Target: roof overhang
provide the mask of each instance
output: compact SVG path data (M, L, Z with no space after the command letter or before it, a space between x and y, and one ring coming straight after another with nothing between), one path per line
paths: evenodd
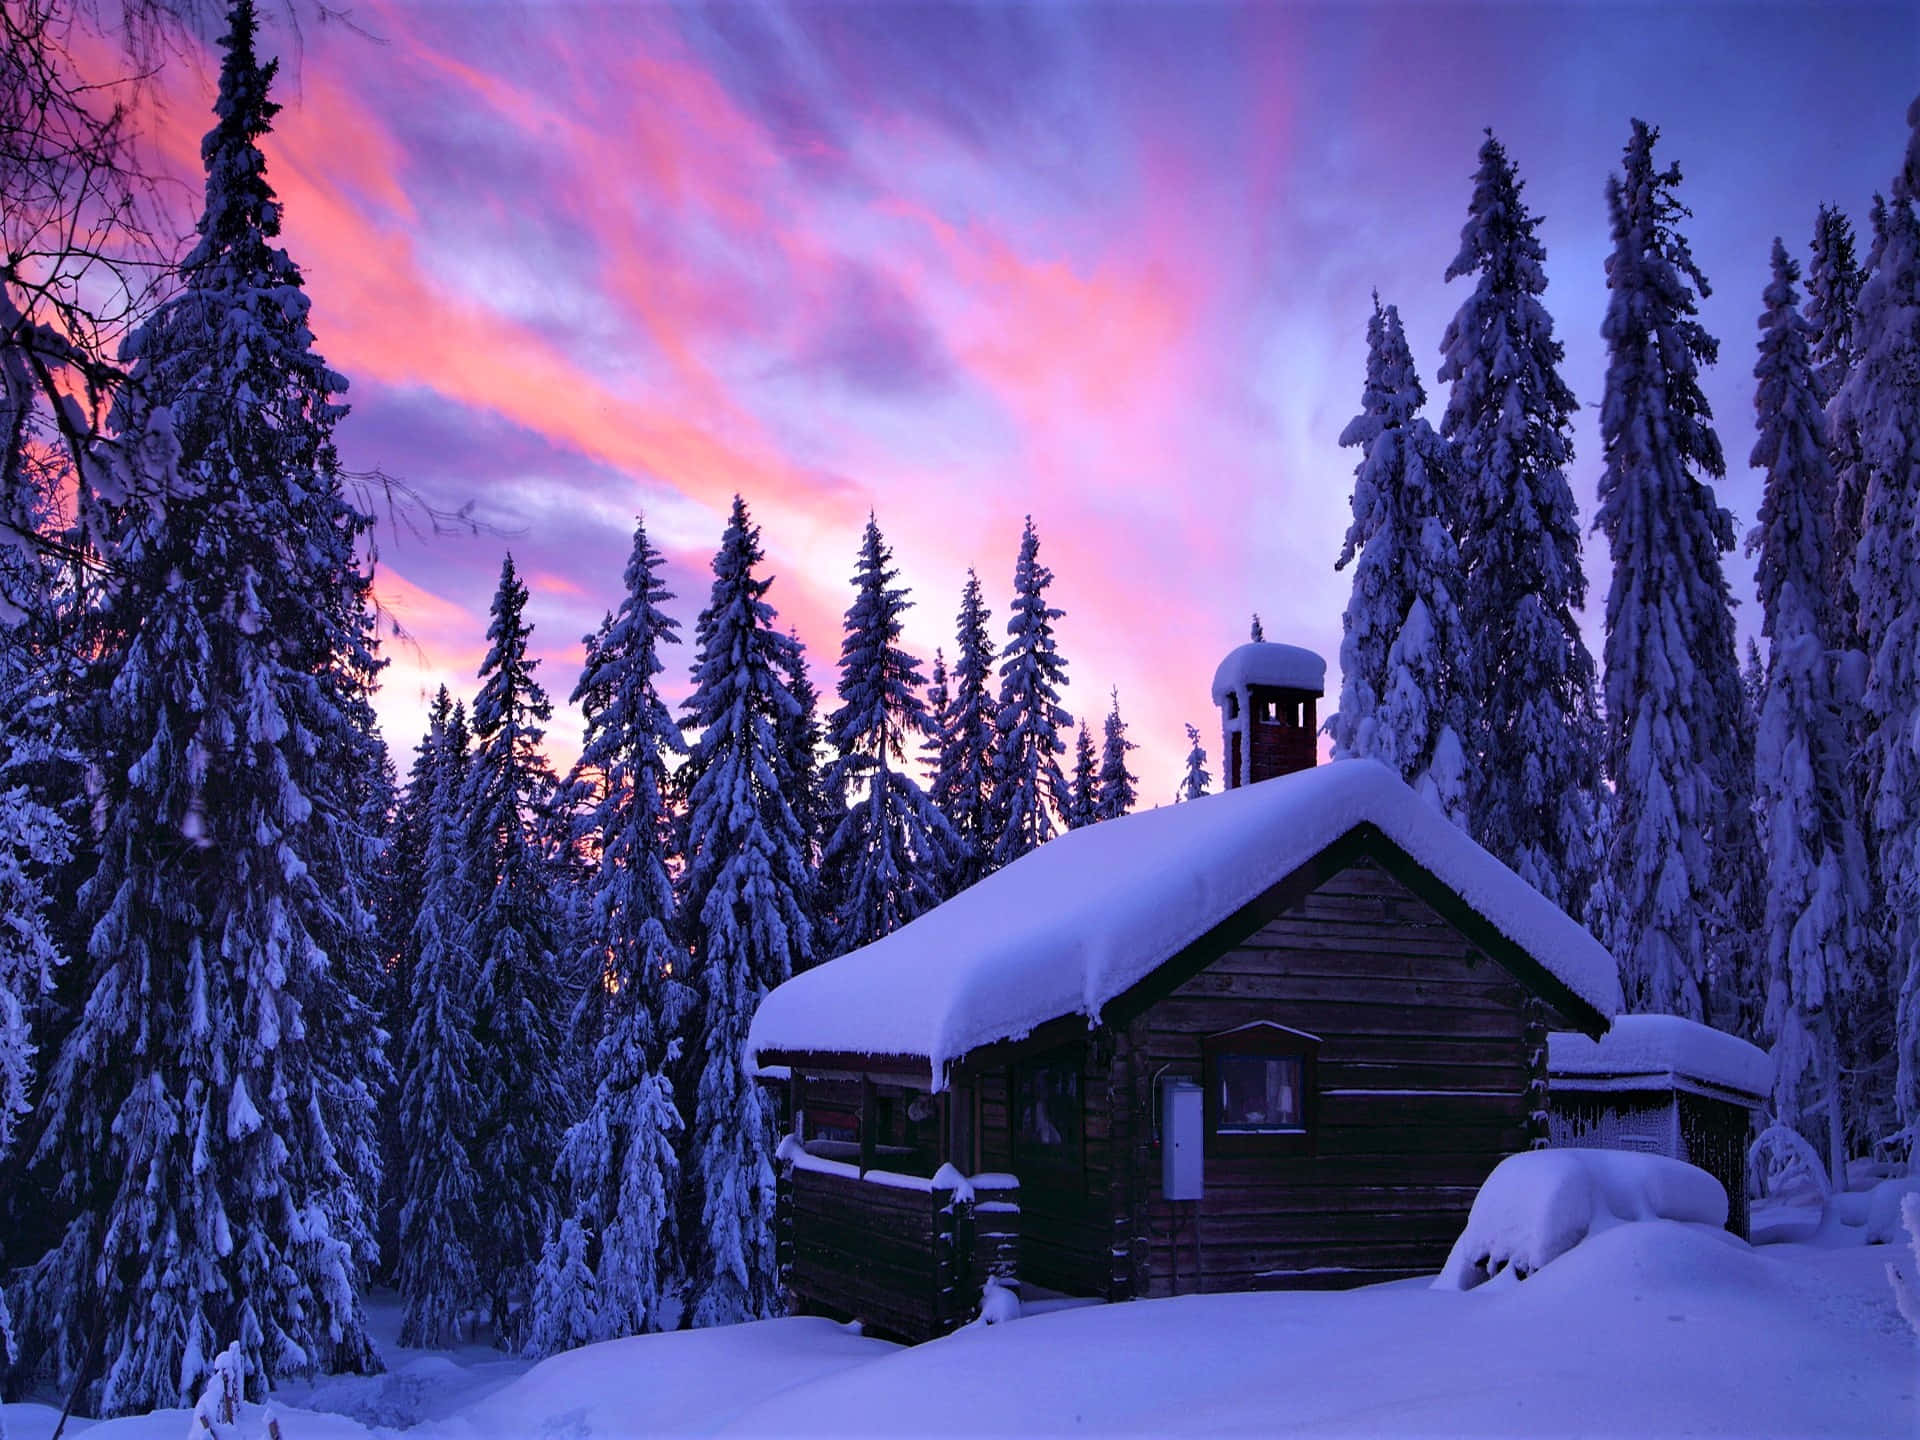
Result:
M1598 1040L1608 1029L1611 1021L1370 822L1358 824L1237 911L1155 966L1147 975L1102 1007L1099 1016L1069 1010L1036 1024L1024 1032L975 1047L951 1059L950 1069L976 1069L1056 1047L1104 1026L1123 1025L1268 925L1298 907L1308 895L1356 862L1371 859L1447 921L1475 947L1553 1008L1564 1025ZM930 1057L787 1048L761 1050L756 1058L759 1066L785 1065L808 1074L843 1073L943 1088L949 1075L936 1073Z

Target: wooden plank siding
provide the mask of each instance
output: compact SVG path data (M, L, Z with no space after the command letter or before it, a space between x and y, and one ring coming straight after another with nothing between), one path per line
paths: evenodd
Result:
M1035 1167L1014 1142L1012 1065L965 1072L976 1089L980 1165L1022 1178L1021 1276L1047 1288L1114 1299L1187 1292L1356 1283L1436 1270L1462 1227L1477 1189L1499 1159L1532 1143L1543 1060L1542 1008L1524 985L1377 863L1362 857L1326 879L1294 906L1133 1015L1110 1015L1111 1026L1033 1060L1073 1059L1082 1073L1083 1160L1078 1171ZM1204 1199L1175 1205L1161 1199L1155 1089L1160 1077L1202 1078L1204 1037L1264 1019L1320 1037L1312 1153L1206 1157Z
M1310 1153L1206 1157L1204 1199L1176 1206L1161 1199L1157 1157L1136 1180L1147 1222L1147 1294L1354 1283L1436 1270L1459 1232L1478 1187L1501 1157L1527 1147L1532 1136L1528 1088L1542 1057L1528 1026L1529 991L1384 869L1365 859L1347 867L1129 1024L1131 1063L1153 1073L1201 1078L1203 1037L1260 1019L1318 1035L1316 1115Z

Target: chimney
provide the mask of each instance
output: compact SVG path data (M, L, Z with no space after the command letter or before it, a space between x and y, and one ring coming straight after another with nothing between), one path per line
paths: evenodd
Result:
M1301 647L1255 640L1232 651L1221 663L1213 679L1212 696L1222 715L1225 787L1229 789L1312 767L1317 763L1317 701L1324 693L1326 662L1317 654Z

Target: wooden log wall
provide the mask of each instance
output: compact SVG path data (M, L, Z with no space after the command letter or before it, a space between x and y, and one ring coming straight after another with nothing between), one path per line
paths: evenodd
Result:
M1130 1137L1131 1226L1118 1210L1128 1198L1116 1191L1113 1234L1128 1228L1126 1266L1134 1294L1356 1284L1437 1270L1462 1226L1479 1185L1499 1160L1533 1141L1529 1089L1538 1068L1537 1019L1529 1015L1525 988L1383 870L1366 861L1336 875L1287 916L1270 924L1132 1021L1116 1051L1135 1124L1152 1130L1155 1076L1203 1077L1202 1039L1260 1019L1319 1035L1317 1120L1309 1154L1207 1155L1203 1200L1171 1203L1161 1199L1158 1146Z

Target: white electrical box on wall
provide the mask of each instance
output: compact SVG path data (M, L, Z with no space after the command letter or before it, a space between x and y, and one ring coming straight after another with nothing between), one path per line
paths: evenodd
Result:
M1190 1080L1169 1078L1161 1086L1162 1193L1165 1200L1199 1200L1203 1194L1203 1092L1199 1085Z

